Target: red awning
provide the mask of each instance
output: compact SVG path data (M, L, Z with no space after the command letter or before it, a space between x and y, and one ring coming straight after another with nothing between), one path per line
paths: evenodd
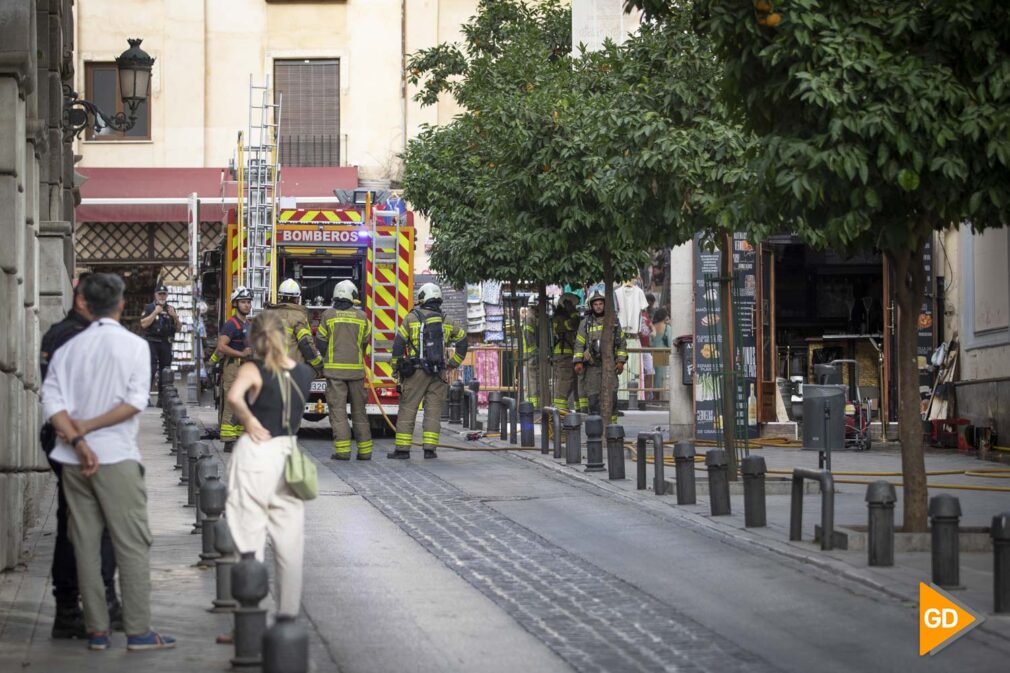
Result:
M82 204L75 209L76 222L138 222L187 221L187 203L178 201L196 193L203 199L235 198L236 185L224 169L216 168L113 168L77 167L76 171L88 179L81 188ZM297 198L299 205L313 203L312 199L332 199L334 189L352 190L358 187L357 167L284 167L281 172L280 196ZM221 221L233 203L217 204L202 203L201 208L201 221ZM116 199L144 199L144 202L110 203Z

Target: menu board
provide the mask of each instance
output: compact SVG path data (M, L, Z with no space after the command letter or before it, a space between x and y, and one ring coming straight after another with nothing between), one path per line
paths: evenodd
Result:
M716 439L722 433L722 421L716 398L721 397L722 367L719 358L722 347L722 318L719 297L719 283L706 283L706 276L718 278L721 268L721 250L704 250L700 235L695 237L694 253L694 302L695 324L694 365L695 437L699 439ZM729 362L738 373L735 399L737 438L758 437L757 408L756 331L755 318L757 278L757 247L749 242L743 233L733 234L733 280L736 326L739 341Z
M934 320L933 307L934 299L933 252L932 235L927 240L923 256L923 260L926 282L926 294L918 318L917 347L917 357L921 387L932 387L934 373L926 368L934 349L934 331L933 326Z

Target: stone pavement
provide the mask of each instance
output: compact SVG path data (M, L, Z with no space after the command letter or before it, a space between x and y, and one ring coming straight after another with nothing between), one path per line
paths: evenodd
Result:
M764 457L769 470L780 474L768 474L767 480L783 480L778 490L769 485L766 500L768 526L761 528L745 528L742 493L735 487L731 495L731 516L711 517L705 463L696 463L696 479L699 489L696 505L676 506L674 466L665 465L666 495L656 498L653 491L653 465L647 465L647 490L636 491L636 465L629 452L625 465L626 480L609 481L607 472L584 472L584 464L571 466L535 451L511 452L516 457L643 504L674 510L685 519L728 535L744 544L752 544L846 577L897 599L918 604L918 582L931 582L931 559L929 551L909 552L896 551L894 567L868 567L866 550L851 551L843 550L822 551L813 538L814 525L820 522L821 497L816 485L808 483L803 502L803 541L789 542L790 501L788 475L794 467L818 468L818 452L761 444L761 440L751 440L751 452ZM876 444L870 452L834 452L831 466L835 476L835 525L842 527L867 525L866 482L882 479L900 483L900 447L897 443ZM962 510L961 527L988 528L994 514L1010 510L1010 482L1005 471L1002 476L940 474L929 476L930 494L949 493L959 498ZM988 618L980 628L1010 642L1010 615L993 615L993 586L992 551L964 552L960 554L962 587L951 592L959 600ZM983 461L953 451L929 448L926 453L927 472L1007 470L1007 466ZM667 431L665 412L625 411L619 422L626 430L626 441L634 441L639 432ZM944 489L942 485L997 487L1000 491ZM900 527L903 511L900 487L895 510L896 526ZM890 473L889 477L867 474L841 475L845 473ZM540 446L540 425L536 425L536 446ZM501 441L485 438L484 443L501 446ZM467 432L447 424L451 433ZM708 447L699 446L696 453L703 456ZM646 454L653 456L651 441ZM583 453L585 457L585 437L583 433Z

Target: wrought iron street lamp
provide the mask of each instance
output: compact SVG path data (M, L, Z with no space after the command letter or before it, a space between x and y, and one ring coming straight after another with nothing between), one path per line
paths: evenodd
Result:
M143 39L127 39L130 47L115 59L117 68L121 99L128 112L120 111L112 115L101 110L95 103L79 97L78 93L68 86L64 84L64 137L68 140L79 136L89 126L98 134L106 127L119 131L128 131L133 128L137 120L136 112L139 106L147 100L149 93L152 68L155 60L139 47Z

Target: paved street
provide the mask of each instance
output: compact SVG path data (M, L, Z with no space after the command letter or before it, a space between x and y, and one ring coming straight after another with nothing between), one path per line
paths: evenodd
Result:
M528 454L441 450L439 460L386 461L390 439L378 441L373 462L332 463L328 435L311 429L303 434L303 445L319 460L321 496L307 507L306 585L303 608L311 628L314 671L811 671L950 671L953 663L972 672L1001 670L1010 651L1010 620L989 616L985 625L933 658L918 657L916 604L815 564L778 553L732 532L732 526L705 520L647 492L635 491ZM120 641L106 654L86 653L80 643L49 641L51 609L47 577L51 519L37 532L36 556L22 570L2 576L0 603L7 611L0 625L0 669L133 671L140 660L148 671L226 669L230 648L213 645L213 635L228 629L228 618L205 612L213 590L211 574L192 568L199 542L187 532L192 511L179 506L185 498L157 429L157 416L151 410L144 415L145 452L155 533L155 623L181 639L176 652L126 656ZM913 571L897 574L899 583L917 584Z

